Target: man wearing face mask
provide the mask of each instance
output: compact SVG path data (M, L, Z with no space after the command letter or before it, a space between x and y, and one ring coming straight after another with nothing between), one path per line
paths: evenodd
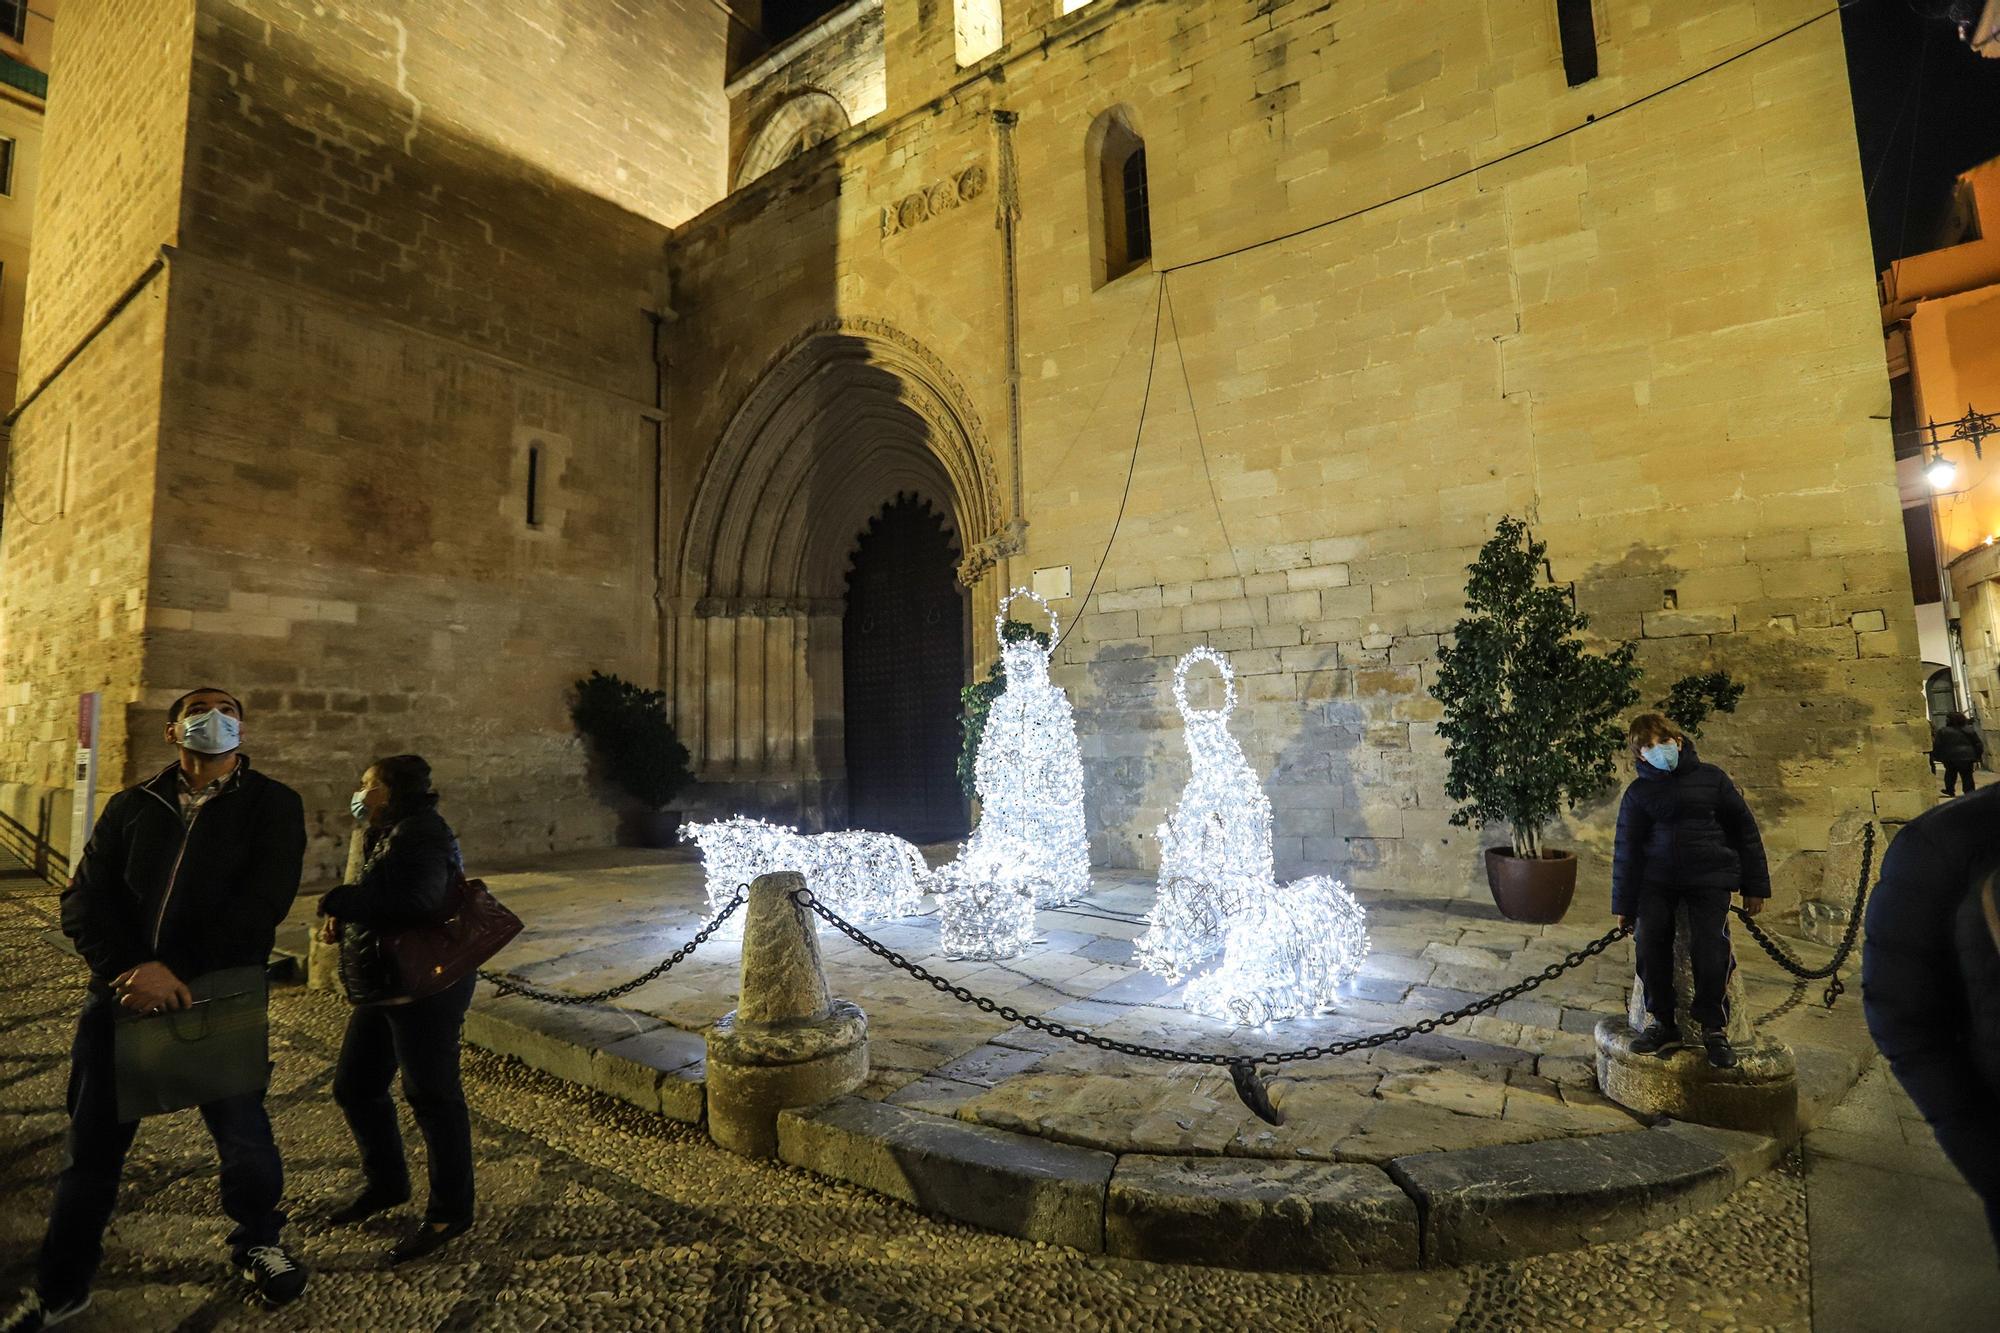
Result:
M179 750L179 760L149 780L117 793L107 805L61 899L62 927L90 967L91 980L74 1041L67 1099L70 1122L68 1143L32 1290L0 1318L0 1333L28 1333L61 1323L86 1307L125 1160L138 1124L119 1121L114 1083L113 1022L120 1010L147 1014L189 1005L188 979L222 968L263 965L300 885L305 840L302 801L293 790L253 769L241 751L242 705L228 691L204 686L170 705L165 739ZM236 1271L270 1305L289 1303L305 1286L307 1270L281 1242L282 1165L260 1092L204 1104L198 1109L219 1152L221 1207L236 1225L229 1238Z
M1739 1061L1726 1033L1726 993L1733 960L1727 925L1731 897L1740 892L1746 913L1760 913L1770 894L1768 865L1755 817L1726 772L1698 758L1692 743L1666 716L1649 712L1632 719L1627 736L1637 776L1624 795L1618 815L1613 863L1612 912L1635 933L1637 968L1650 1023L1631 1043L1633 1053L1664 1055L1682 1047L1674 966L1675 909L1686 906L1690 932L1688 945L1694 988L1689 1008L1712 1066L1733 1068Z

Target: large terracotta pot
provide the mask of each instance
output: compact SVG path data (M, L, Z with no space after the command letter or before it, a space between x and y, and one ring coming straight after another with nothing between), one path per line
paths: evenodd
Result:
M1508 847L1492 847L1485 850L1485 862L1490 891L1501 914L1510 920L1536 924L1549 924L1561 921L1571 902L1576 885L1577 859L1571 851L1546 852L1539 858L1516 857Z

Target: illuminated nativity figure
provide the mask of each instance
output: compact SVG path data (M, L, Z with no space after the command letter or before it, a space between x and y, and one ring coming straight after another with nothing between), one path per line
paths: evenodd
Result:
M1030 598L1049 616L1051 644L1057 639L1057 617L1042 598L1027 589L1015 589L1001 604L995 620L1006 686L987 714L973 770L981 817L957 859L937 872L934 881L939 901L942 947L951 956L995 958L1015 955L1032 938L1034 909L1073 903L1089 890L1089 866L1083 804L1082 763L1070 700L1049 678L1050 649L1031 638L1008 641L1003 633L1008 608L1017 598Z
M1341 883L1323 876L1310 877L1279 886L1273 871L1270 803L1226 723L1236 700L1233 673L1221 653L1199 645L1182 658L1175 671L1174 696L1185 723L1191 764L1189 780L1169 821L1160 827L1161 859L1158 896L1134 952L1142 966L1176 982L1220 956L1219 964L1194 976L1185 993L1189 1010L1222 1020L1252 1026L1320 1011L1335 1002L1339 986L1356 972L1369 951L1364 910ZM1187 702L1188 669L1205 660L1222 674L1225 701L1218 710L1196 710Z

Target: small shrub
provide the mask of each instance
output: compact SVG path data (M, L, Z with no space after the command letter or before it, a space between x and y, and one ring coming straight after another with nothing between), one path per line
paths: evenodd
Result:
M646 810L662 810L692 781L688 750L681 744L666 714L664 694L594 670L589 676L574 683L570 710L572 721L591 749L601 776Z

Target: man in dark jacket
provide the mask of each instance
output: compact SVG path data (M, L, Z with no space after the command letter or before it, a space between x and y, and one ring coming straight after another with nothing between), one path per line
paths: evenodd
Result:
M1967 794L1975 789L1974 770L1984 759L1984 739L1966 714L1953 712L1934 735L1931 756L1945 771L1944 795L1953 796L1960 785Z
M142 1014L186 1007L192 1000L187 981L215 969L265 965L276 933L299 888L305 842L302 802L293 790L255 771L239 750L243 710L233 694L207 687L183 696L170 707L166 739L180 750L177 764L110 799L61 899L61 924L90 968L89 989L74 1039L67 1100L70 1122L67 1152L39 1259L36 1287L0 1319L4 1333L29 1333L68 1318L86 1306L125 1159L138 1125L118 1120L112 1030L119 1010ZM236 1270L270 1304L288 1303L304 1288L307 1270L280 1242L282 1166L260 1092L215 1101L199 1108L220 1155L222 1209L236 1224L230 1239Z
M1936 808L1909 823L1890 845L1867 909L1862 969L1863 1005L1870 1033L1900 1083L1930 1125L1941 1149L1982 1199L1996 1243L2000 1247L2000 962L1985 911L1985 896L2000 870L2000 786Z
M1636 936L1637 968L1651 1022L1631 1045L1640 1054L1666 1053L1681 1045L1674 968L1675 911L1685 904L1691 932L1688 944L1695 990L1690 1007L1711 1063L1719 1067L1733 1067L1738 1059L1726 1035L1726 993L1733 961L1727 926L1731 895L1741 893L1746 913L1758 913L1770 895L1768 864L1754 816L1726 772L1700 760L1691 741L1665 716L1648 713L1634 719L1627 733L1637 776L1624 795L1616 823L1611 910Z

